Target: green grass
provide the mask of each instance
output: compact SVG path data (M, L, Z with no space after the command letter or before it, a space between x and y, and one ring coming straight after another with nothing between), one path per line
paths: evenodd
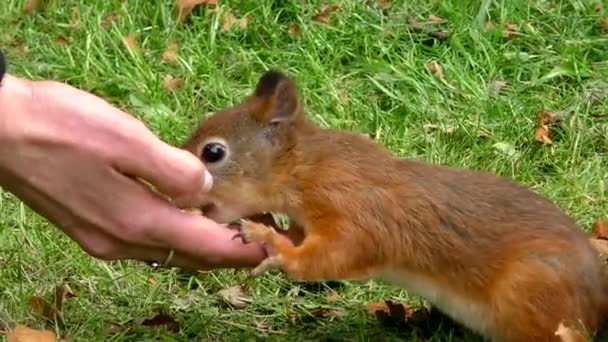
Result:
M392 7L383 11L372 1L340 1L340 10L330 15L329 25L316 24L310 19L321 8L321 1L220 1L222 9L230 9L236 17L250 16L247 29L223 32L220 16L196 8L185 25L177 25L173 18L173 1L60 1L45 12L23 16L21 0L0 1L0 46L8 55L12 73L35 79L53 78L96 93L138 117L167 142L178 144L204 114L241 100L251 90L261 73L269 67L285 69L298 83L311 117L320 124L368 133L400 155L425 159L433 162L487 170L514 178L552 199L587 230L595 219L608 215L608 117L594 117L608 112L608 28L600 29L600 20L608 17L608 2L600 12L593 8L599 0L587 1L392 1ZM359 283L342 282L333 287L340 297L328 296L328 284L317 286L295 283L276 273L246 284L253 303L240 311L222 305L216 291L244 282L246 271L221 270L193 275L175 270L156 270L135 262L102 262L85 255L75 244L9 194L2 191L0 201L0 324L10 328L19 323L52 329L73 341L180 340L396 340L407 335L366 314L365 303L387 299L421 303L401 289L377 282ZM47 321L28 306L34 294L52 300L55 285L68 284L77 297L69 299L55 321ZM565 115L553 146L541 146L534 141L535 113L543 108ZM407 28L410 17L423 23L432 13L448 20L438 26L450 31L450 39L434 43ZM177 334L166 329L141 326L136 320L166 311L180 322L183 330ZM177 66L163 62L161 54L171 40L179 43ZM438 327L431 341L458 341L457 329ZM426 62L437 60L453 90L424 68ZM131 55L120 39L134 31L142 55ZM182 87L173 91L163 90L162 81L167 73L185 80ZM520 28L511 40L503 40L503 27L511 22ZM508 83L498 95L491 94L487 87L498 79ZM301 35L293 38L287 31L290 22L299 24ZM319 307L338 309L340 315L319 316ZM79 27L70 27L73 7L78 13ZM101 24L111 11L116 16L105 28ZM58 35L68 38L68 44L57 44ZM109 324L124 324L123 329L107 329ZM264 334L262 325L270 326L273 332ZM487 130L487 137L480 137L478 131ZM487 31L488 21L496 25Z

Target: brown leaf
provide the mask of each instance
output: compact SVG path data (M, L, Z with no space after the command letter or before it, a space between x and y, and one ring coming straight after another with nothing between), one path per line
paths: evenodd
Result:
M145 319L142 323L143 326L148 326L153 327L164 326L168 330L176 333L180 331L181 327L179 323L172 317L166 314L160 313L150 319Z
M228 10L223 13L222 18L222 31L225 32L229 31L234 26L238 24L239 28L243 31L247 26L248 22L246 18L237 19L231 12L231 11Z
M593 8L596 12L600 12L603 8L603 4L600 2L596 3L593 7Z
M105 15L101 21L101 27L105 29L109 25L116 19L117 15L118 14L114 11L110 11Z
M78 9L77 7L72 7L71 12L71 20L69 26L73 29L79 28L78 27L80 23Z
M178 46L178 44L174 42L171 42L163 52L162 54L162 58L169 63L174 65L176 62Z
M604 31L608 31L608 17L604 17L598 21L598 28Z
M183 22L187 18L194 8L200 5L207 4L217 4L217 1L201 0L176 0L175 5L175 14L177 22Z
M287 26L287 31L290 36L295 37L299 37L301 36L301 32L300 28L298 24L294 22L289 22Z
M592 226L592 234L593 238L605 240L608 240L608 220L597 220Z
M29 302L31 309L38 313L42 311L43 316L49 319L53 319L54 315L54 311L51 305L46 301L42 298L37 296L32 296L34 297L31 297Z
M65 286L61 285L55 288L55 310L57 313L61 311L63 306L63 305L68 298L72 298L76 297L76 295L70 291L65 287Z
M553 144L553 143L550 137L551 133L550 132L549 126L545 125L540 125L542 126L537 126L535 129L535 140L540 143L543 144L549 145Z
M438 16L431 14L428 18L429 22L433 23L434 24L439 24L444 23L447 21L446 19L439 16Z
M341 300L341 297L338 293L338 292L330 288L326 296L327 301L332 302L336 302ZM364 134L365 136L369 138L370 137L366 134Z
M448 31L440 30L438 31L432 31L428 32L429 36L430 36L438 40L447 40L445 39L449 38L450 34Z
M454 90L455 88L446 80L444 75L442 66L437 62L435 61L430 61L426 63L425 64L425 68L430 72L437 76L442 83L447 86L451 89Z
M241 18L239 21L239 28L242 30L246 29L248 24L248 19L246 18Z
M439 77L443 77L443 69L440 64L435 61L430 61L425 64L426 69L430 72L438 76Z
M67 44L68 43L68 39L65 37L61 35L58 35L56 38L56 43L60 44L61 45Z
M19 325L7 335L7 342L57 342L55 334L51 331L45 330L38 330L30 328L24 325Z
M152 277L151 276L148 280L148 283L153 286L155 286L157 283L156 279L155 279Z
M495 28L496 24L494 22L490 21L489 21L484 24L484 29L485 31L489 31Z
M227 303L234 307L234 308L239 309L246 307L251 301L249 297L248 298L239 284L234 286L220 290L217 294Z
M391 4L389 0L378 0L377 2L379 7L384 10L389 9L391 6Z
M490 94L495 95L499 94L503 87L504 88L507 84L507 82L506 81L498 80L494 80L488 85L488 89Z
M134 32L130 33L122 39L126 47L134 54L139 54L140 50L137 44L135 34Z
M329 319L330 321L336 318L340 318L345 316L346 315L345 311L338 308L329 308L319 307L321 308L316 308L310 311L311 314L316 317L319 318Z
M116 334L125 330L126 329L125 326L122 325L117 323L109 322L104 325L103 332L108 335L111 335Z
M36 11L41 9L45 5L46 5L47 0L26 0L24 4L23 11L24 14L27 15L33 11Z
M178 78L175 78L171 75L166 75L164 79L163 80L163 87L167 90L171 91L172 90L178 89L183 84L183 80Z
M542 110L537 113L536 121L535 134L535 140L540 143L550 145L553 143L551 139L551 126L560 120L555 113L547 110Z
M391 301L386 301L382 302L369 302L366 307L368 313L376 316L380 318L390 318L393 320L403 322L407 322L412 315L413 311L407 304L403 303L395 303Z
M339 101L343 103L347 102L348 98L348 91L344 89L343 89L339 91L338 95Z
M481 128L478 130L478 134L477 134L479 138L486 138L490 135L489 134L488 130L484 129L485 128Z
M321 11L312 17L312 19L314 22L326 24L329 22L330 14L331 13L339 10L339 6L337 4L333 4L329 5L325 3L322 7Z
M505 25L503 32L503 38L507 40L509 40L513 38L516 33L517 35L518 30L518 26L515 24L509 23Z
M410 18L408 21L408 27L413 30L416 31L420 31L424 30L424 26L414 18Z

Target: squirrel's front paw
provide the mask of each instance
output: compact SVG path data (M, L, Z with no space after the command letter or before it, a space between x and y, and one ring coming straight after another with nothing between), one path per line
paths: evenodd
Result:
M232 239L239 238L246 244L253 242L270 243L271 235L275 233L274 229L263 224L244 219L240 221L239 233L235 234Z

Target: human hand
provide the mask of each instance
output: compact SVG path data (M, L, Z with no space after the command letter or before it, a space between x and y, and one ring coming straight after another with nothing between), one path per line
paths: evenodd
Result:
M194 269L208 269L222 267L245 267L257 265L266 255L262 247L256 244L244 244L238 239L232 239L235 231L199 215L183 212L173 206L165 196L183 201L211 188L212 178L198 159L188 152L165 144L146 128L144 124L93 95L65 84L49 81L29 81L6 75L0 88L0 184L37 212L59 227L89 254L104 260L124 259L163 262L171 249L176 250L170 265ZM163 196L151 190L143 181L153 185Z

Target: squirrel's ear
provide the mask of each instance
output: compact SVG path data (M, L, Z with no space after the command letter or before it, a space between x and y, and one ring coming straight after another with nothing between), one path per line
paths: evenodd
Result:
M260 104L254 114L256 119L263 122L272 123L276 123L293 119L299 113L299 100L297 90L294 82L285 75L279 71L271 70L265 73L259 80L253 95L260 100Z

